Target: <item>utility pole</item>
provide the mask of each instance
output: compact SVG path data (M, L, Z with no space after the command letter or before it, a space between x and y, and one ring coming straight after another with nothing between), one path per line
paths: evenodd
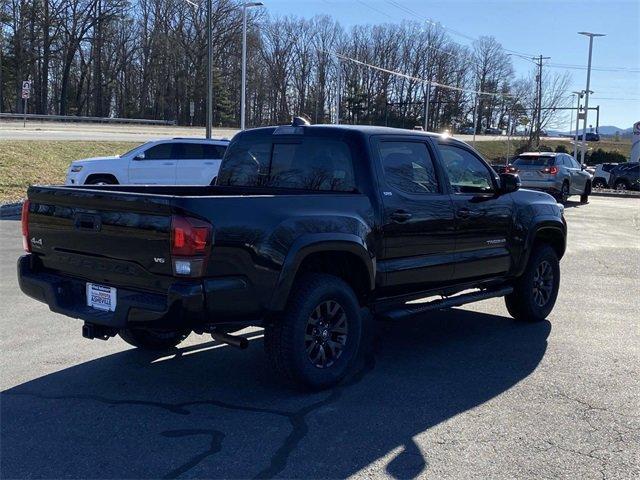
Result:
M537 102L535 122L535 133L532 140L534 141L536 148L538 148L540 142L541 120L542 98L542 73L543 61L552 58L550 57L543 57L543 55L539 55L539 57L532 58L538 67L538 72L536 77L537 81Z
M591 65L592 61L593 38L598 37L605 36L605 34L601 34L588 32L578 32L578 33L589 37L589 44L588 63L587 74L584 112L582 141L581 150L581 157L580 164L584 164L586 153L586 133L588 118L590 88Z
M213 102L213 95L212 74L213 62L212 39L212 0L207 0L206 14L207 24L207 88L206 111L206 138L210 139L212 135L212 124Z

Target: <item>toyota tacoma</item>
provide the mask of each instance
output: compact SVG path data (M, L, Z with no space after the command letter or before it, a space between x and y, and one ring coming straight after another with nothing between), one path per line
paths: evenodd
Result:
M541 321L549 315L556 301L560 278L559 262L566 248L566 226L562 206L546 193L521 189L517 175L497 174L475 150L457 139L423 132L368 126L308 125L298 119L290 125L251 129L236 135L225 154L215 186L31 186L22 213L22 230L26 252L18 261L19 284L24 293L48 305L53 312L83 320L82 334L89 339L107 339L116 335L141 349L171 349L193 332L244 348L248 340L232 334L251 325L265 328L266 359L277 373L292 383L317 390L340 382L359 352L364 309L390 321L494 297L504 297L509 313L519 321Z

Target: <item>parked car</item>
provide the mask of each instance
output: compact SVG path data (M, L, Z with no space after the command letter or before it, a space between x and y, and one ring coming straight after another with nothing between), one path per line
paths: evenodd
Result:
M640 163L636 162L630 162L625 164L620 164L610 171L609 187L619 190L640 190Z
M521 321L540 321L549 315L557 298L560 277L559 262L566 248L566 224L561 206L545 193L520 190L517 175L497 175L479 154L460 140L422 132L369 126L307 126L296 120L292 126L257 128L238 133L227 150L215 186L31 186L23 209L22 228L27 253L18 260L19 285L24 293L48 305L52 311L84 320L83 336L105 340L116 335L141 349L165 349L177 345L191 332L211 334L217 340L245 348L249 341L231 334L248 326L264 326L266 355L272 368L283 378L314 390L339 383L357 355L363 330L362 307L368 307L374 314L396 320L492 297L504 297L511 316ZM417 305L406 302L436 295L441 298Z
M591 132L587 132L585 135L586 141L591 141L596 142L600 140L600 138L599 134ZM584 135L580 134L578 136L578 140L582 141L583 136Z
M96 184L104 185L113 184L210 185L217 175L223 155L229 143L229 140L219 139L215 140L191 138L174 138L174 139L151 141L136 147L119 156L89 158L72 162L67 172L66 185Z
M471 127L464 127L460 129L459 133L463 135L473 135L474 133L474 129L471 125Z
M609 184L610 176L610 172L619 164L615 163L605 163L596 165L595 171L593 173L592 187L600 189L603 188L608 188Z
M557 200L563 203L572 195L580 195L580 202L587 203L591 190L591 175L576 161L570 155L563 153L541 152L527 152L519 155L510 165L516 170L508 169L509 172L518 173L523 187L547 192L554 196Z
M502 130L498 128L489 127L484 129L484 133L490 135L502 135L503 133L503 131Z

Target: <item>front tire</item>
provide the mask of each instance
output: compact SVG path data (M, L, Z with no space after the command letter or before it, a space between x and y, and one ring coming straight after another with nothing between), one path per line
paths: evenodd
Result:
M359 304L355 294L349 285L340 278L325 274L306 274L299 279L294 286L286 308L281 318L273 320L265 329L265 348L272 370L284 380L297 386L313 390L318 390L334 386L344 378L357 355L362 333L362 322Z
M600 178L599 178L595 180L594 181L592 187L596 189L604 189L608 188L608 186L605 180Z
M522 276L518 278L514 286L514 291L505 297L506 307L513 318L520 321L535 322L544 320L551 313L557 298L560 281L559 261L556 253L549 244L538 244L534 248L525 271Z
M189 332L182 332L167 330L162 330L139 328L127 328L119 331L119 335L123 340L131 345L143 350L160 351L164 351L176 346L188 337Z
M109 176L93 175L95 176L90 177L85 183L87 185L114 185L118 183L118 182L114 180L115 179Z

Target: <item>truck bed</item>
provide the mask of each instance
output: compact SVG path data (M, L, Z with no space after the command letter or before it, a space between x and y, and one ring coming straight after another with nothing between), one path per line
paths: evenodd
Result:
M80 284L90 282L160 296L166 300L168 293L175 284L201 287L204 293L205 311L225 321L248 318L269 306L287 255L299 237L330 231L336 234L368 235L367 226L373 223L373 210L367 196L358 193L318 192L209 186L94 186L90 187L34 186L28 190L29 208L29 241L39 270L44 273L72 278ZM176 215L204 220L213 224L213 242L202 278L178 278L172 270L171 251L171 220ZM228 288L224 295L219 294L220 288ZM86 300L78 298L78 306Z

